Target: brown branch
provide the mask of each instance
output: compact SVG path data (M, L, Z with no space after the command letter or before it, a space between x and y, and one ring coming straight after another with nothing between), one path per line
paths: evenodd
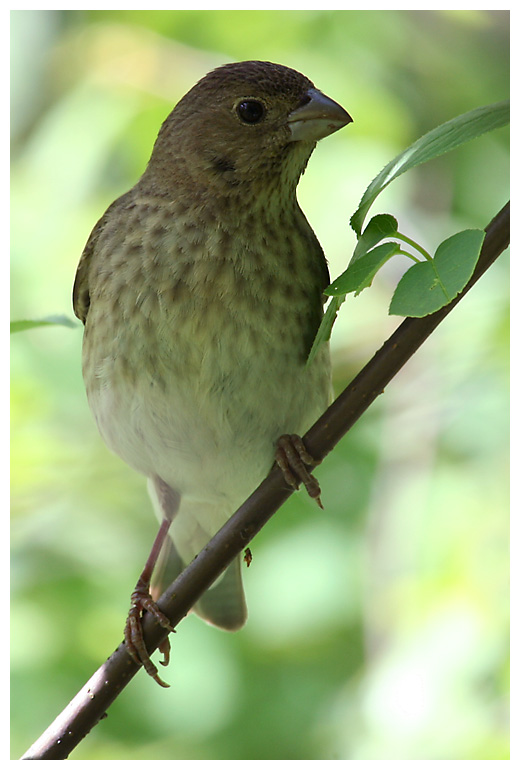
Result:
M505 249L509 243L509 204L507 204L488 225L482 251L473 277L463 292L448 305L429 317L406 319L383 346L303 438L311 455L319 462L327 455L370 405L407 361ZM158 605L176 627L203 592L244 548L292 493L285 485L281 472L276 466L264 481L161 597ZM21 759L64 759L105 715L106 710L139 669L128 655L123 642L86 684L53 723ZM167 634L149 615L144 618L145 637L149 650L155 650Z

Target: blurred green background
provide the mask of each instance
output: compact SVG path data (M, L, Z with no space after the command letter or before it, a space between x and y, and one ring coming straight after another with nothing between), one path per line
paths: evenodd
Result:
M508 274L505 254L426 344L319 469L325 512L321 512L301 494L295 495L252 543L253 563L244 576L251 618L243 631L230 636L188 616L176 633L165 692L141 672L71 759L506 759L508 755ZM327 253L333 277L345 268L355 242L347 222L367 185L385 163L428 129L471 108L508 98L509 18L507 11L75 11L12 11L12 319L37 318L57 313L72 316L70 294L77 262L90 230L110 202L133 185L144 168L160 124L182 94L208 70L229 60L269 59L299 69L352 114L355 123L319 144L299 187L300 202ZM18 759L120 641L131 592L157 529L143 481L104 447L87 407L80 371L81 327L53 327L18 333L12 340L12 757ZM501 129L403 177L380 197L372 213L389 211L399 218L400 229L431 249L457 229L485 226L508 198L508 133ZM400 321L387 315L388 302L404 265L398 262L386 267L370 291L346 302L332 336L336 391L342 389Z

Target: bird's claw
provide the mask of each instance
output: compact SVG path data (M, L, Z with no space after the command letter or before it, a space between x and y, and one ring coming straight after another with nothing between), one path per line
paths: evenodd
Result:
M144 611L149 612L161 626L170 632L175 632L168 618L161 611L150 595L148 585L139 581L131 597L131 605L125 625L124 636L127 652L137 665L142 665L147 673L162 687L170 686L159 677L157 666L152 662L144 641L142 626L142 616ZM166 638L158 647L165 657L161 664L167 666L169 661L170 643Z
M320 508L323 508L320 497L321 491L318 481L309 471L306 466L313 467L317 464L313 457L308 453L300 436L293 434L281 435L277 442L277 446L275 455L275 459L283 474L286 481L292 488L297 489L301 483L303 483L310 497L316 501Z

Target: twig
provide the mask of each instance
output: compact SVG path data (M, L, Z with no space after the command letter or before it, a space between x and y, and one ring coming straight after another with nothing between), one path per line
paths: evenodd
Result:
M378 352L308 432L303 439L309 452L319 463L327 455L370 405L407 361L505 249L509 243L509 204L507 204L488 225L480 258L473 277L463 292L448 305L429 317L406 319ZM244 548L292 493L286 486L280 470L275 466L271 473L160 598L159 607L169 618L174 627L178 624L201 595ZM52 724L24 755L21 759L64 759L106 714L106 710L139 669L128 655L123 642L86 684ZM145 616L143 624L148 650L155 650L166 637L166 632L149 616Z

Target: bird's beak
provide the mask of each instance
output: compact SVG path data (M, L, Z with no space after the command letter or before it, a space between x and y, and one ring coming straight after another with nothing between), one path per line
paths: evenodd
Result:
M337 103L315 88L310 88L307 92L308 100L289 114L288 122L291 133L291 141L316 141L329 135L353 121L351 116Z

